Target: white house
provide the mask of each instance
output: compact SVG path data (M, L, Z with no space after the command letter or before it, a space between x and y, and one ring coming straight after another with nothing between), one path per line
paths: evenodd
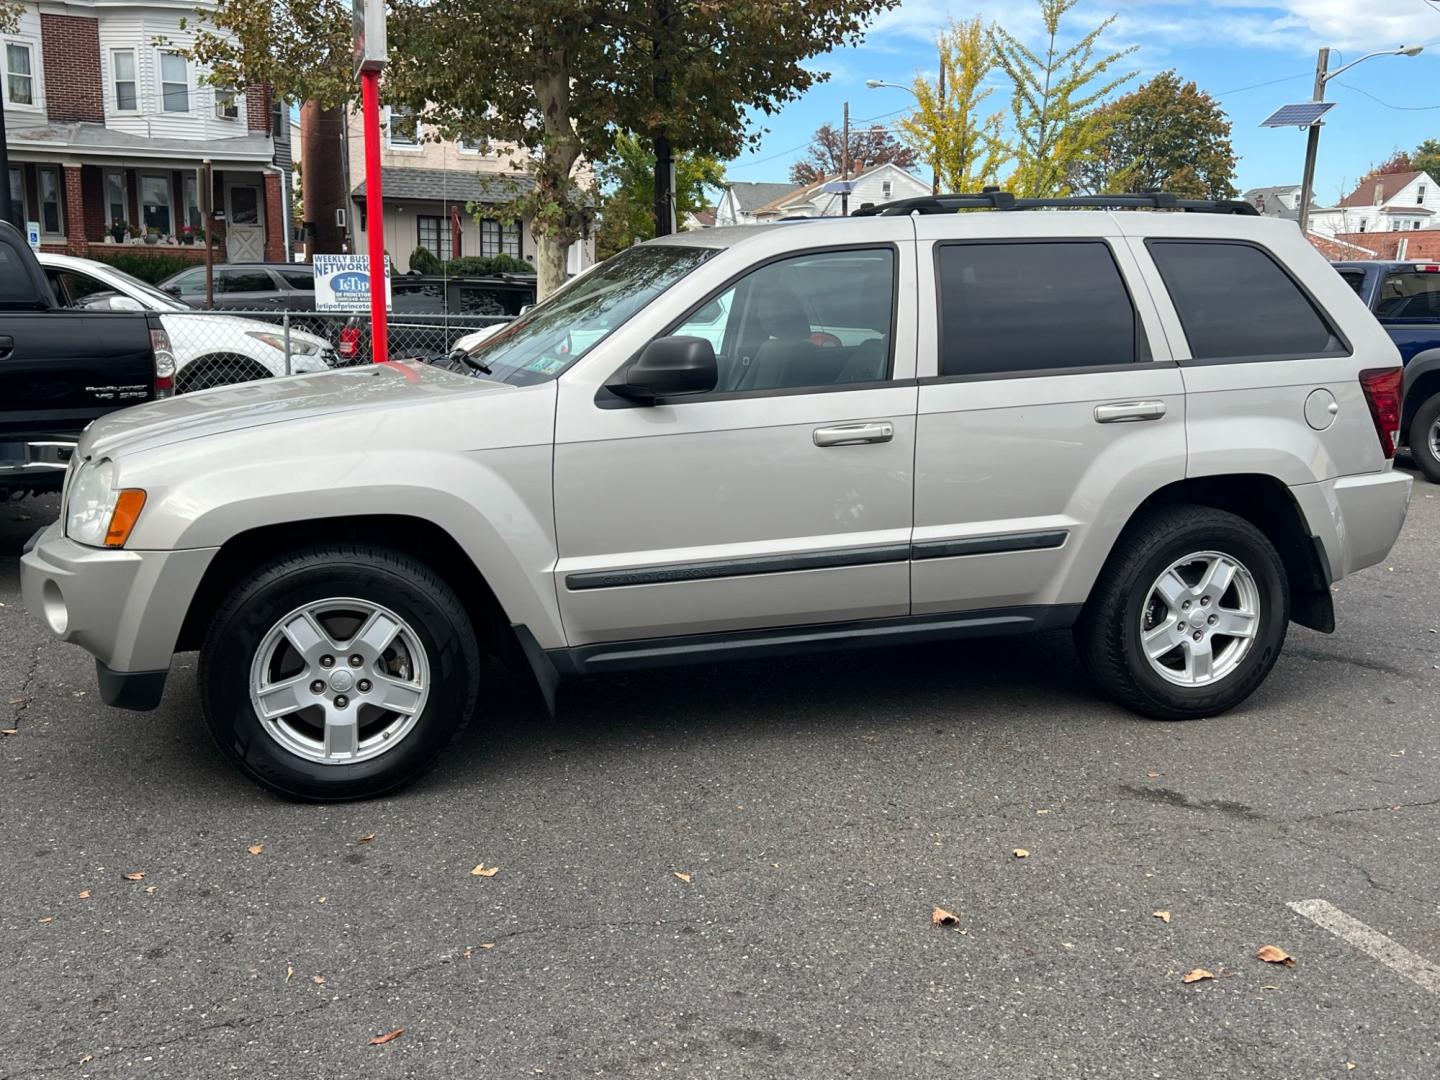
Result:
M1242 198L1256 208L1262 216L1277 217L1289 220L1298 220L1301 194L1301 184L1288 184L1250 189L1243 193ZM1312 194L1311 207L1312 213L1318 208Z
M768 182L732 182L726 185L726 189L715 209L715 226L756 224L755 211L776 199L798 190L795 184Z
M1327 236L1372 232L1397 232L1423 230L1434 227L1436 214L1440 212L1440 184L1422 170L1378 175L1367 179L1335 206L1312 210L1309 218L1311 231Z
M193 240L208 226L221 259L285 259L290 182L289 126L266 86L213 87L205 70L180 52L194 39L194 6L173 0L71 0L65 4L26 4L1 53L11 198L17 217L39 222L43 245L52 250L104 258L107 250L145 233L167 253L199 257ZM206 158L214 164L210 222L201 221L200 166ZM154 250L157 244L143 244L126 250Z
M717 207L716 224L759 224L786 218L841 216L843 199L840 194L824 190L826 184L837 178L827 177L812 184L799 186L772 184L731 184ZM930 195L931 186L898 166L887 162L856 173L847 206L853 211L865 205ZM771 196L765 201L759 201L765 194Z

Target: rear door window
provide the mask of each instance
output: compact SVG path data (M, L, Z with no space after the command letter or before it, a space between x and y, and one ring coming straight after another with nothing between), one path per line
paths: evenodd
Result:
M966 243L937 245L935 259L939 295L941 376L1002 376L1025 372L1128 364L1145 357L1134 308L1109 245L1101 241L1072 242Z
M1387 274L1381 286L1380 296L1376 306L1376 315L1383 319L1424 320L1440 320L1440 272L1401 271Z
M280 276L288 286L297 290L314 291L313 271L308 270L285 270L279 271Z
M1194 360L1269 360L1344 355L1347 348L1309 297L1271 255L1253 244L1220 241L1152 240L1146 242L1182 324Z
M443 283L438 281L398 281L392 278L392 300L393 308L396 312L413 314L442 314L446 312L446 301Z
M217 291L223 293L273 292L275 288L268 274L263 270L222 269L217 276Z

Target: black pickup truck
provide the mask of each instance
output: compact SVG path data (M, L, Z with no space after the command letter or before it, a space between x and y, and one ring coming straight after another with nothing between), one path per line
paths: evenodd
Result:
M0 499L59 490L71 455L82 431L92 420L111 411L171 394L175 363L160 317L152 313L97 311L60 306L38 262L16 227L0 220Z

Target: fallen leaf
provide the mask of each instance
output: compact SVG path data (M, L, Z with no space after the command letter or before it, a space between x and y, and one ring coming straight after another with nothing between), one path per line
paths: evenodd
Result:
M312 982L317 985L324 985L326 981L325 977L322 975L312 976Z
M79 894L79 898L83 900L90 899L92 894L91 890L82 890Z
M1153 771L1145 773L1147 777L1152 779L1161 777L1161 773Z
M932 909L931 924L946 927L958 927L960 922L959 917L947 910L934 906Z
M1027 849L1021 848L1016 848L1013 852L1015 858L1020 859L1029 858L1030 853Z
M490 942L488 943L481 943L480 948L487 950L493 949L495 946L495 942Z
M358 844L367 844L373 841L376 837L376 833L370 832L359 837L356 842Z
M265 845L262 843L257 843L249 846L247 850L253 856L257 856L263 853Z
M1295 966L1296 961L1285 951L1273 945L1265 945L1258 950L1256 956L1264 962L1291 967Z
M158 886L151 885L146 887L143 891L148 895L154 896L158 890Z
M388 1043L398 1038L404 1033L405 1029L402 1027L374 1037L369 1040L368 1045L374 1046Z
M0 730L0 735L7 736L18 735L18 728L5 728Z
M319 896L317 903L324 904L327 900L327 896Z
M466 947L462 953L462 957L467 959L472 957L474 950L470 947Z
M1038 809L1035 813L1040 816L1048 815L1051 811L1048 809Z
M1351 1061L1344 1062L1344 1068L1348 1071L1354 1070L1357 1067L1355 1062Z
M1182 978L1182 982L1186 984L1194 983L1199 981L1216 979L1214 973L1202 968L1195 968L1186 973Z
M689 884L692 882L693 878L690 873L680 872L674 872L674 876L684 883Z
M79 1064L86 1064L94 1060L94 1055L88 1053L79 1058Z
M137 882L144 879L146 873L137 871L124 874L125 879L133 882Z
M47 916L43 917L40 917L38 921L42 924L46 924L50 923L54 921L54 916Z
M1167 910L1157 910L1152 913L1153 917L1167 924L1171 923L1171 912Z
M11 697L8 701L8 704L12 706L27 705L32 699L24 695Z
M499 866L487 867L482 863L474 867L470 872L471 876L476 876L489 878L495 876L500 870Z
M287 969L284 981L287 984L293 978L294 972L293 966L287 964Z

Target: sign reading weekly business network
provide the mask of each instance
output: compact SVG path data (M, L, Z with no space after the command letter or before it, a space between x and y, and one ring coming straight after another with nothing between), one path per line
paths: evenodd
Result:
M313 257L315 304L317 312L368 312L370 308L370 286L369 259L367 255L326 255L318 254ZM385 260L385 287L386 311L391 310L392 302L389 256Z

